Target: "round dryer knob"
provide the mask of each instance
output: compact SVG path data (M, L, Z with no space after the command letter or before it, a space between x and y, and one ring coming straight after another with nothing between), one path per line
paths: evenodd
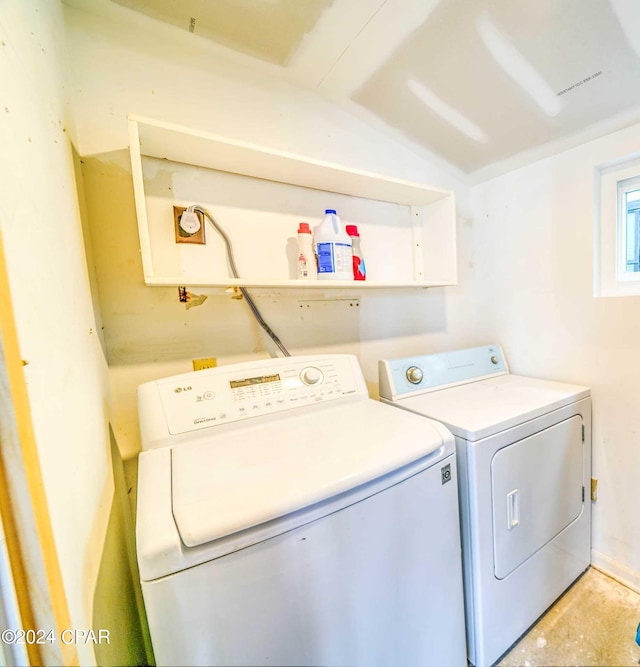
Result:
M323 379L323 374L318 368L312 367L307 368L303 369L300 375L302 382L307 385L315 385L320 383Z
M418 384L422 381L423 377L423 373L422 369L416 366L412 366L407 369L406 373L406 377L409 382L413 384Z

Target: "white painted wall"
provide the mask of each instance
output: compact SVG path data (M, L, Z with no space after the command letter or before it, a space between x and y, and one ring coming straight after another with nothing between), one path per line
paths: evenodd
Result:
M106 366L97 335L86 265L69 136L67 132L63 80L65 37L61 4L50 0L5 0L0 13L0 76L3 102L0 110L1 178L0 217L21 352L26 363L25 370L33 421L53 529L73 626L86 629L92 626L93 594L112 491L105 407L107 384ZM92 647L83 645L77 647L81 664L95 664Z
M637 152L640 145L640 124L483 183L471 189L476 263L474 281L478 340L495 340L503 344L512 372L590 385L593 397L593 474L599 481L598 501L593 506L593 562L640 590L640 524L636 515L640 502L640 429L636 420L640 407L640 297L593 298L593 247L594 167Z
M470 204L465 186L393 140L309 92L224 57L220 50L143 18L122 21L130 15L116 6L100 17L66 6L64 30L59 4L42 0L10 0L2 7L0 64L7 109L0 109L3 147L0 213L27 376L55 533L74 626L88 627L108 507L112 493L107 457L105 367L92 311L66 126L87 163L87 207L90 217L113 393L112 416L121 447L131 457L138 450L134 387L138 382L187 369L191 356L216 354L225 362L268 353L241 303L212 294L204 306L187 312L174 303L173 290L144 288L138 254L132 193L128 184L126 113L130 111L309 156L455 190L458 204L459 287L421 291L363 294L356 321L351 316L336 328L332 319L341 304L317 306L311 319L319 335L306 346L301 325L290 326L291 307L300 308L300 296L267 295L260 300L275 329L290 328L295 350L316 349L358 352L371 392L376 394L376 359L496 341L503 344L514 372L589 384L594 390L594 474L600 479L600 498L594 509L594 561L638 587L640 532L635 514L640 495L636 387L639 365L637 299L594 299L591 294L593 167L637 150L640 130L638 126L476 186ZM72 79L68 91L74 123L65 125L61 45L69 47ZM94 662L90 648L79 647L82 665Z
M225 363L268 351L243 305L212 293L205 305L187 313L178 307L172 289L143 287L135 234L132 191L128 190L126 114L132 112L283 150L455 190L458 204L459 287L419 292L384 292L362 295L356 323L351 316L331 329L337 306L328 305L313 315L313 326L333 334L329 342L303 340L304 326L289 316L303 296L267 295L259 300L275 330L292 338L294 351L318 349L357 352L373 395L376 391L376 360L382 358L492 342L503 343L514 372L587 384L594 389L594 474L600 479L600 498L594 509L594 561L637 587L640 531L633 511L638 505L639 451L635 423L635 379L640 361L636 334L640 318L633 313L634 299L593 299L592 290L593 167L638 150L638 126L582 146L474 187L471 202L465 187L411 150L312 93L265 72L197 38L96 0L89 14L79 0L65 10L68 42L72 54L73 84L70 95L75 121L74 137L85 160L87 187L114 400L113 409L119 443L128 457L138 449L134 401L137 382L189 369L190 357L216 355Z
M377 393L377 359L475 344L468 297L471 269L466 187L403 145L308 90L243 63L211 43L112 5L92 1L90 13L75 2L64 10L72 65L70 98L75 120L74 140L85 160L84 171L113 394L112 412L119 444L125 456L134 456L139 449L135 407L135 384L164 375L191 370L191 358L216 355L221 363L268 354L269 347L243 303L211 293L204 305L186 312L174 288L144 288L142 282L131 181L125 150L128 145L126 114L132 112L271 148L457 191L460 288L366 293L355 308L336 302L302 309L300 303L319 294L262 294L257 301L272 327L293 352L332 351L358 353L372 395Z

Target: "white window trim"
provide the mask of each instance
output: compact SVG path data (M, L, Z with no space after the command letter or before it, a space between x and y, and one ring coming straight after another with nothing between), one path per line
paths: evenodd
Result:
M640 296L640 275L626 273L624 279L619 269L621 253L624 253L624 248L620 242L620 215L619 217L621 183L637 179L640 184L640 153L635 153L615 162L599 165L595 168L594 197L594 296L601 297Z

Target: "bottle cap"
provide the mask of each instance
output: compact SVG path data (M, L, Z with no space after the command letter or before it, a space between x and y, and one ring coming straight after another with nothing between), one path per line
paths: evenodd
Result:
M326 209L325 212L325 214L336 214L336 210L330 209Z
M297 233L306 233L311 234L311 231L308 223L304 222L299 222L299 227Z
M346 231L347 235L359 237L359 233L356 225L346 225Z

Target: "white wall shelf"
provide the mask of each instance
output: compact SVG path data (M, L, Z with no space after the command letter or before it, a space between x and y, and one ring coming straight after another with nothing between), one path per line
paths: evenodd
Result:
M131 114L129 120L131 163L145 284L150 286L249 287L312 289L365 289L446 286L456 283L455 203L452 192L253 145ZM287 263L284 247L294 239L296 219L310 220L309 213L333 206L338 201L343 222L359 225L369 272L365 282L295 280L290 257ZM207 245L175 244L172 211L173 204L183 206L197 203L211 210L218 205L227 233L231 238L242 279L231 278L220 242L212 229L207 230ZM213 202L202 201L214 192ZM251 273L242 267L253 266Z
M400 282L367 280L363 281L313 280L284 279L280 280L239 279L231 278L226 280L218 279L214 282L205 277L190 277L186 283L184 276L166 276L161 277L151 277L145 283L150 286L178 286L187 285L193 287L210 287L287 288L307 290L346 289L371 289L394 288L439 287L452 285L448 282L440 282L432 281L428 284L423 282L411 281Z

